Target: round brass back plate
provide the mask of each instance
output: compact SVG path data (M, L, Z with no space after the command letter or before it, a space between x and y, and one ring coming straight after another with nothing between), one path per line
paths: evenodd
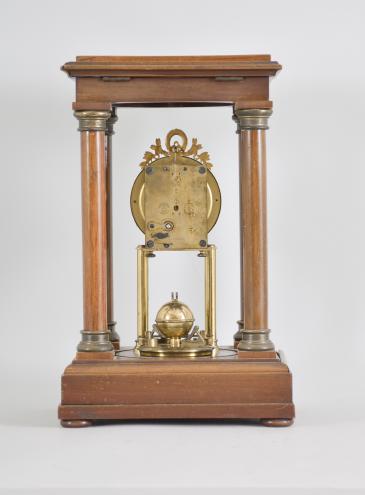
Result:
M145 172L143 169L137 177L132 187L130 199L130 204L133 217L137 225L142 232L145 233L145 223L144 200L145 176ZM207 207L207 222L208 232L212 230L218 219L221 207L221 195L219 186L213 174L208 169L207 174L207 198L208 202ZM198 165L201 164L195 160ZM161 158L162 161L165 158ZM193 160L191 157L189 160Z

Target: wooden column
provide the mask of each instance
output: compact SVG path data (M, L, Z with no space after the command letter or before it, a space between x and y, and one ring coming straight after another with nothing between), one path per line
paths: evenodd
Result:
M108 111L76 111L75 115L79 121L79 130L81 134L82 199L83 258L83 301L84 327L81 341L78 346L78 354L85 353L111 353L113 346L110 340L110 333L107 323L107 228L106 184L105 139L106 123L111 115Z
M241 317L238 322L239 330L235 335L235 344L241 351L266 351L275 349L269 338L268 315L267 247L266 209L266 158L265 133L268 126L268 119L272 112L271 109L236 109L234 117L238 125L239 144L240 178L240 218L241 278Z
M114 133L114 125L118 118L113 110L111 117L107 120L106 125L106 197L107 219L107 316L108 328L110 332L110 339L116 351L120 349L120 339L118 334L115 329L116 323L114 320L114 301L113 278L113 247L112 196L112 136Z

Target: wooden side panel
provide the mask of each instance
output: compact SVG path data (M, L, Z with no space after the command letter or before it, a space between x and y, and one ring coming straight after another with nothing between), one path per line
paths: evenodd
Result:
M148 78L140 78L136 77L125 81L105 81L100 78L77 78L76 82L77 102L88 101L121 103L132 102L140 103L189 102L219 102L232 103L239 100L268 100L269 92L269 77L249 77L236 81L218 81L213 78L182 78L174 77L164 78L160 77Z
M204 373L191 374L193 373L141 375L125 374L97 376L82 376L64 377L62 391L62 402L68 404L143 404L158 403L162 404L171 403L179 404L188 403L219 403L238 403L255 401L264 402L275 402L279 399L284 402L291 402L290 374L282 373L271 376L265 373L261 374L247 375L238 373L234 374L222 372L218 374Z
M177 418L292 418L294 414L294 407L292 403L292 388L291 375L286 365L278 361L250 362L234 359L227 361L223 360L192 361L184 360L148 361L136 359L130 361L116 360L109 362L75 362L67 368L62 379L62 402L59 413L61 419L142 419Z

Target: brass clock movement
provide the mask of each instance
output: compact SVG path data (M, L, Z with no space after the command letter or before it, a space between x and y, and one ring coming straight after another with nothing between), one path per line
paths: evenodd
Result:
M218 218L221 205L221 196L218 184L210 170L212 165L209 161L209 153L200 151L202 147L194 137L189 148L187 135L181 130L175 129L167 133L165 148L161 145L161 140L157 138L150 151L146 151L141 166L142 170L136 179L131 192L131 208L134 220L145 236L145 243L137 248L138 311L137 320L137 339L136 352L143 356L210 356L217 352L216 324L216 294L215 283L216 277L215 246L208 244L208 233L214 226ZM192 311L175 296L158 311L154 324L150 328L148 318L148 259L155 256L154 252L194 250L205 262L205 326L201 329L195 323Z
M83 278L83 326L75 357L62 376L62 396L58 415L64 427L87 426L110 420L198 419L253 420L267 426L288 426L293 423L292 376L281 352L274 349L268 321L268 303L266 221L266 134L273 104L269 99L269 81L282 67L268 55L234 55L228 56L157 57L102 56L81 56L61 67L67 74L76 79L76 98L72 108L79 124L81 151ZM154 107L219 106L231 106L238 137L238 179L239 209L237 216L240 244L240 260L232 259L240 284L240 302L236 317L227 316L224 329L231 329L232 341L224 347L217 342L216 308L222 307L222 301L216 300L216 248L208 238L218 219L221 207L221 192L213 173L209 154L195 137L191 140L181 129L172 129L164 139L158 138L145 153L130 194L130 205L133 219L145 238L136 249L137 303L136 334L135 342L127 342L121 324L117 332L113 292L112 141L124 139L114 135L114 127L126 107L141 107L152 113ZM189 294L172 293L170 300L160 293L161 307L149 308L149 264L169 251L188 252L204 263L204 321L196 321ZM218 280L229 294L230 280ZM224 173L232 173L233 167L225 167ZM223 191L223 196L231 195L233 191ZM144 152L136 150L136 158Z

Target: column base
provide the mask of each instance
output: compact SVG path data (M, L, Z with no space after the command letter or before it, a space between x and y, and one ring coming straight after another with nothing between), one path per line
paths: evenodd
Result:
M96 361L105 360L113 360L115 357L115 350L111 351L109 351L103 352L104 351L92 352L89 351L85 352L77 352L74 360L77 361L93 361L98 360Z
M269 338L270 329L253 329L251 330L247 329L243 329L242 334L242 340L238 344L237 348L241 351L270 351L275 349L274 345Z
M242 336L244 328L244 323L242 320L238 320L237 322L238 326L239 327L237 331L234 335L234 348L238 348L237 347L239 343L242 339Z
M237 355L239 359L242 359L247 361L266 360L277 360L278 354L276 351L248 351L246 350L242 351L238 350Z
M113 351L114 349L112 342L110 340L110 330L98 332L94 331L82 330L81 333L82 335L82 339L77 348L77 351L82 352L104 352Z
M112 321L108 323L108 328L110 332L110 340L115 350L120 350L120 338L115 328L117 323L116 321Z

